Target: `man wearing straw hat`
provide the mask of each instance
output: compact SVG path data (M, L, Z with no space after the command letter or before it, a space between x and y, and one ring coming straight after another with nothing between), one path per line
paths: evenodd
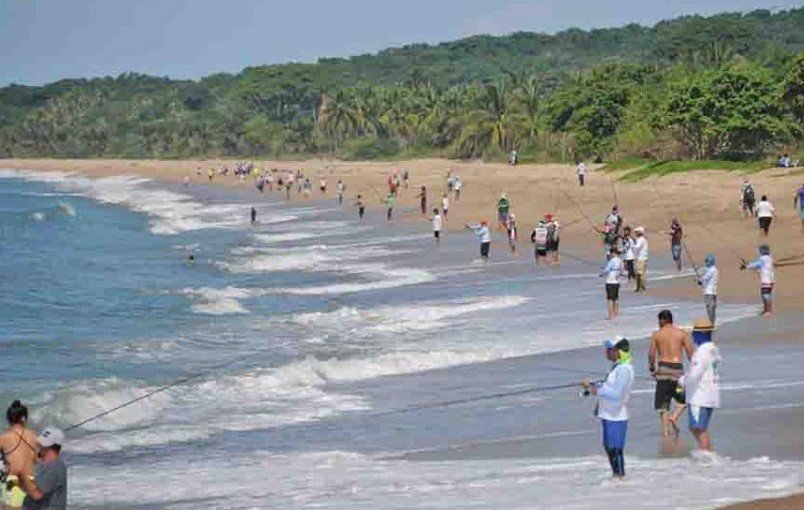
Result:
M706 451L711 451L711 439L708 431L710 420L715 409L720 406L719 383L720 366L722 359L718 349L712 340L714 325L707 319L696 319L694 322L692 336L697 347L692 357L688 371L679 380L679 385L685 388L687 402L689 406L689 427L701 450Z

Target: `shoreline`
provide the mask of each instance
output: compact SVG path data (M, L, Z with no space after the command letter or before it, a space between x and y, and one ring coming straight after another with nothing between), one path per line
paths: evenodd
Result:
M485 207L486 197L478 192L477 187L494 187L495 177L488 179L482 172L491 169L499 182L508 184L519 179L531 185L510 193L515 205L526 196L534 196L534 202L548 202L550 193L539 189L538 181L525 174L520 167L515 169L499 164L470 164L427 160L428 167L412 170L412 183L417 183L416 175L421 171L428 186L439 187L438 181L446 172L440 165L452 168L464 178L466 185L463 199L450 210L451 231L460 231L454 224L482 217L485 209L491 210L485 216L490 217L493 212L492 205ZM24 160L0 160L0 168L74 172L93 177L102 177L116 175L135 175L171 182L180 182L196 162L151 162L142 166L130 161L119 165L107 162L85 169L86 161L70 161L59 166L59 161L38 161L33 165ZM389 168L406 168L405 163L359 163L337 162L338 169L330 162L317 162L322 165L320 172L330 172L330 190L341 174L347 184L347 196L351 198L351 189L382 189ZM648 218L644 222L653 233L653 243L662 242L657 231L661 227L652 201L638 200L639 194L649 193L656 185L652 183L618 184L620 196L629 197L623 201L625 212L631 217ZM599 255L598 244L588 241L595 236L585 234L589 229L580 216L570 205L555 202L556 207L565 223L576 221L581 228L567 228L562 238L571 250L591 258ZM696 254L701 252L703 243L700 238L709 229L726 228L723 240L735 242L717 246L725 252L716 254L720 260L736 261L736 257L729 258L727 251L743 249L748 243L738 237L733 219L712 221L705 229L693 220L685 224L696 237L689 239L690 249ZM774 510L778 508L804 508L804 492L787 498L755 501L722 507L729 510ZM581 207L594 211L593 218L598 218L598 210L607 208L605 193L612 185L605 174L594 173L587 191L593 190ZM700 298L697 287L684 283L685 278L672 278L651 287L651 292L662 295L692 299ZM525 165L524 169L544 173L544 177L560 189L574 183L574 173L572 168L560 165ZM728 278L723 278L721 285L726 290L720 301L757 302L755 292L751 292L751 287L729 273ZM786 219L784 207L777 202L783 221L777 228L786 232L773 232L771 236L782 249L804 251L801 237L789 236L790 221ZM804 297L795 289L786 287L779 308L783 311L799 311L804 309ZM405 212L402 216L405 221L425 221L418 216L413 185L411 189L403 192L399 209L412 208L414 212ZM736 179L734 175L722 172L695 172L690 178L710 183ZM231 177L227 179L217 178L212 182L253 192L251 179L241 183ZM782 276L790 281L800 281L804 273L798 268L790 268L782 274L777 270L777 277ZM674 187L683 188L690 186L683 175L677 178L665 177ZM321 199L317 188L318 173L308 170L314 185L313 200ZM524 234L520 230L521 252L530 257L530 250ZM538 206L531 204L525 208L528 217L534 216ZM192 172L193 183L207 183L207 178L203 174L199 180ZM670 190L664 198L669 201L677 199L675 190ZM279 168L295 168L291 163L281 162ZM765 183L764 179L752 176L754 183ZM654 253L664 247L653 244L651 248ZM775 178L768 181L777 186L781 178ZM791 334L789 341L801 341L801 335L794 339ZM305 161L304 168L317 168ZM503 172L512 171L513 175L499 175ZM698 218L706 214L699 213L691 217ZM499 246L497 253L507 251ZM758 324L760 319L747 319ZM733 194L730 187L725 193Z

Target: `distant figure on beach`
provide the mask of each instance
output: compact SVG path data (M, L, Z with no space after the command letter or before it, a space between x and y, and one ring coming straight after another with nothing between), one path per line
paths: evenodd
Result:
M670 229L667 233L670 239L671 251L671 255L678 271L682 271L682 253L683 233L683 229L678 219L676 218L672 218Z
M440 243L440 234L443 227L443 221L438 209L434 208L432 212L433 214L431 219L435 243Z
M692 356L694 348L689 334L674 325L672 312L668 310L661 310L658 315L659 329L652 334L649 348L648 363L649 369L656 381L654 408L658 411L663 438L670 438L678 435L677 420L684 411L686 404L684 392L678 385L678 381L683 373L683 356L686 351L688 361ZM673 399L677 402L675 409L671 408Z
M362 198L362 195L358 194L355 201L355 206L357 207L359 219L362 220L364 216L365 212L365 205Z
M635 242L630 226L625 226L623 230L622 241L622 252L624 265L624 269L627 278L627 282L629 283L636 278L635 269L635 254L634 250Z
M447 172L447 193L450 194L453 192L454 184L454 177L451 170Z
M647 240L645 234L644 227L639 226L634 231L636 238L634 244L635 268L636 277L635 280L636 284L635 289L636 292L643 292L647 290L647 268L649 249Z
M511 206L511 202L507 197L506 193L502 193L499 198L497 203L498 219L500 229L504 229L507 219L509 211Z
M705 319L695 319L692 334L696 349L690 361L689 369L679 380L679 384L685 389L687 402L689 406L689 428L696 440L700 449L707 452L712 449L711 440L708 430L711 417L714 412L720 405L719 376L722 359L718 349L713 340L714 324Z
M775 281L775 275L774 264L769 245L761 245L758 250L759 252L759 258L749 263L742 262L739 269L744 270L748 269L758 271L760 282L760 293L763 304L763 311L760 316L770 316L773 312L773 302L772 298Z
M462 178L460 176L456 176L454 181L454 185L455 198L456 202L460 200L461 192L463 184Z
M343 198L345 190L345 185L341 179L339 179L336 186L336 191L339 205L342 205L343 201Z
M710 253L705 256L704 263L706 268L698 283L702 288L703 297L707 313L709 320L712 324L716 324L717 296L717 291L719 276L719 271L716 265L716 261L714 255Z
M624 452L627 431L628 417L627 403L629 399L635 376L629 342L623 337L618 336L603 343L606 359L614 364L606 378L601 384L595 384L588 380L582 382L584 393L598 396L595 416L601 421L603 446L609 461L613 478L620 479L625 478Z
M479 225L472 225L466 224L465 228L472 230L480 242L480 253L481 259L485 262L487 262L490 256L490 252L491 236L487 220L483 220Z
M441 203L442 209L442 213L445 224L446 223L448 222L448 212L450 205L449 197L447 193L445 193L442 197Z
M403 180L404 188L407 189L408 189L409 185L409 181L410 177L409 172L408 170L404 170L403 173Z
M613 246L611 256L600 275L606 277L605 284L606 306L609 320L616 319L619 315L619 299L620 279L623 267L623 263L619 256L619 249Z
M215 175L215 172L213 168L210 168L208 172L208 180L211 181L212 181Z
M584 187L585 183L585 178L587 174L587 165L582 161L578 163L576 171L578 179L579 185L580 187Z
M420 201L420 208L422 216L426 216L427 206L427 193L426 186L421 186L420 192L417 196Z
M320 183L319 188L322 196L326 195L327 187L327 181L326 177L321 177L320 179Z
M257 211L255 207L251 207L250 214L251 223L254 224L256 223L257 219Z
M393 212L396 202L396 197L394 193L389 193L387 197L383 201L387 207L387 220L390 221L392 220Z
M516 150L512 150L509 155L509 162L512 166L516 166L518 163L518 153Z
M549 213L545 215L545 219L547 232L547 260L553 265L558 265L559 263L560 224L557 218Z
M534 228L531 234L531 241L534 245L534 255L536 264L540 266L546 263L547 257L548 230L543 220L539 220L537 224Z
M760 230L762 231L764 236L768 236L770 227L774 216L775 208L764 194L756 207L756 213Z
M613 206L611 211L606 217L604 221L604 225L609 228L614 235L618 235L622 224L623 224L623 220L617 205Z
M804 184L802 184L797 191L794 200L794 206L797 210L800 218L802 232L804 232Z
M753 217L754 213L754 208L756 200L756 193L752 184L747 177L743 182L740 192L740 199L741 213L744 217L746 216Z
M511 253L514 254L516 253L517 229L517 225L515 213L511 212L508 217L506 226L507 230L507 236Z

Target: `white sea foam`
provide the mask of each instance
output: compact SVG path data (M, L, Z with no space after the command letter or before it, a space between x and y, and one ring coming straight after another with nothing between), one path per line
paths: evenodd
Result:
M427 271L413 268L392 267L382 264L368 264L352 265L344 264L339 267L339 271L360 276L367 281L342 283L311 287L297 287L273 289L273 292L300 295L327 295L355 293L365 291L379 290L412 285L435 281L436 277Z
M370 335L387 332L398 333L408 331L422 331L436 329L445 325L444 320L475 313L493 310L507 310L524 305L530 298L513 295L504 295L453 301L446 303L434 303L361 309L350 307L344 307L331 312L316 312L297 315L294 319L297 323L313 328L317 331L328 330L345 332L349 334Z
M673 459L644 459L629 456L626 460L631 476L624 482L611 482L603 455L571 458L439 461L419 462L385 460L349 452L331 451L279 455L259 452L237 455L195 456L191 458L165 458L149 464L146 470L139 464L81 466L73 469L71 483L74 490L73 503L79 505L122 506L127 503L177 509L193 509L200 505L234 509L268 508L387 509L429 508L433 509L476 508L535 509L543 508L605 509L615 502L618 509L627 510L682 508L689 510L705 509L756 498L782 496L798 492L804 472L804 464L797 462L776 462L763 457L741 462L722 458L715 465L687 458ZM227 483L221 483L221 473L225 473Z
M345 261L350 261L394 256L404 252L397 250L392 250L379 246L370 246L357 249L341 246L316 245L302 248L284 249L263 249L261 255L241 256L232 261L218 263L219 266L234 273L268 272L275 271L348 271L355 266L341 264ZM252 248L242 247L232 250L236 254L248 254L252 252Z
M187 288L183 289L178 293L189 296L193 299L192 309L195 313L211 315L244 314L250 312L241 304L240 300L258 296L264 293L258 289L247 289L234 287L218 288L202 287L204 288Z

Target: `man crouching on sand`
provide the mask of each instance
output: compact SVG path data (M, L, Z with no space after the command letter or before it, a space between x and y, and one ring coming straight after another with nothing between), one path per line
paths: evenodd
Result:
M617 337L613 340L608 340L604 342L606 358L614 364L604 382L598 386L587 380L582 383L586 394L595 395L599 398L595 414L601 421L603 440L603 447L607 454L614 479L621 479L625 477L624 456L624 450L626 439L628 415L627 404L635 376L630 351L628 340L622 337Z
M692 357L694 349L690 335L673 324L673 316L670 310L662 310L658 315L659 330L653 333L650 343L648 364L650 372L656 380L655 400L654 405L659 414L663 438L669 438L675 436L678 432L675 423L683 412L686 404L683 390L679 386L678 381L683 373L683 351L686 351L688 361ZM672 400L676 400L677 404L675 410L671 412Z

